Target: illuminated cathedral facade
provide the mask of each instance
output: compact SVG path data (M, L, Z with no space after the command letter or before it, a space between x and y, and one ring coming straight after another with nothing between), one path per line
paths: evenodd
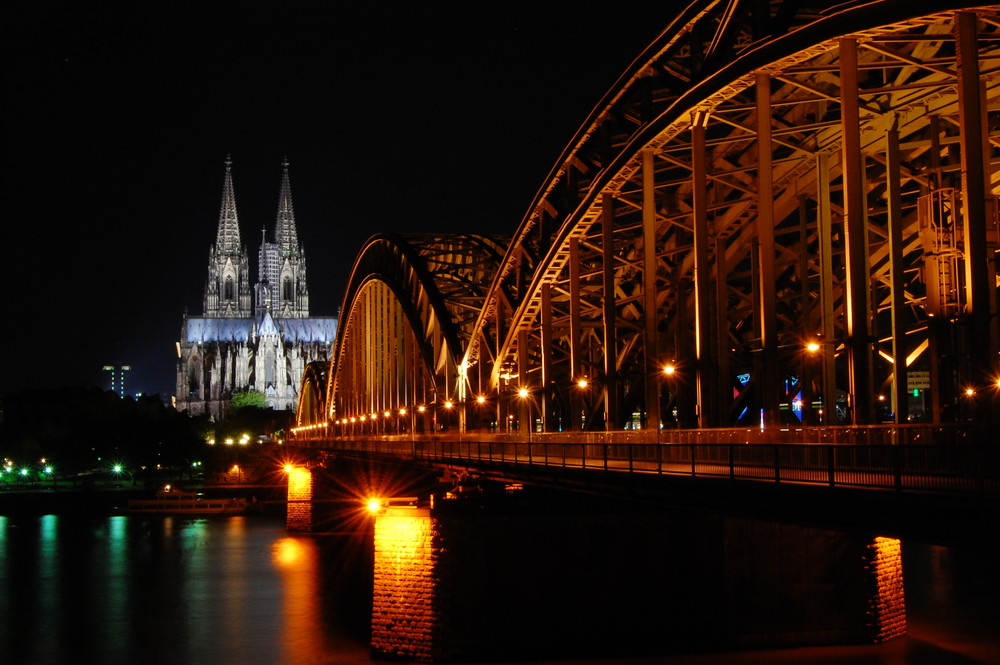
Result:
M327 360L337 327L337 318L310 316L305 257L297 234L287 161L283 162L278 208L272 243L263 233L258 254L257 281L251 285L249 255L242 243L234 194L231 161L227 159L216 241L210 250L202 316L184 316L177 352L176 408L198 415L206 414L223 421L234 394L253 391L265 395L268 406L280 411L295 411L302 374L307 363Z

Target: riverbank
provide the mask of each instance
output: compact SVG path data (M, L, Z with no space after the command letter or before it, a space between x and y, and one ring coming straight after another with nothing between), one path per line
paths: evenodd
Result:
M0 515L24 515L106 513L124 511L130 499L151 498L156 488L137 486L102 488L21 488L0 490ZM181 485L185 490L199 492L218 497L252 496L263 506L283 506L286 501L286 488L282 485L256 485L252 484L232 485Z

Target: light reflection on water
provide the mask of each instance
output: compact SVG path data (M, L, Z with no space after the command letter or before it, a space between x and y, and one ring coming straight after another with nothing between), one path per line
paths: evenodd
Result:
M246 665L369 662L365 635L350 635L347 627L326 625L328 599L320 568L321 555L349 575L351 561L337 561L338 553L362 550L346 535L338 541L288 537L281 517L241 516L205 519L114 516L95 518L50 515L39 517L0 517L0 662L15 664L101 663L105 665L242 663ZM367 607L356 608L367 619Z
M370 616L372 560L369 534L289 536L282 516L221 517L212 519L60 516L0 516L0 662L4 665L125 664L357 665L370 662L366 630ZM959 549L904 545L911 635L882 646L771 650L726 654L683 654L602 661L648 665L780 663L866 664L903 663L1000 663L995 630L1000 614L1000 589L993 547Z

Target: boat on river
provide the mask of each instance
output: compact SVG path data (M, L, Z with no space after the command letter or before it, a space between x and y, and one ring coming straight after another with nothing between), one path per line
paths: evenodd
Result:
M190 492L178 489L168 484L157 491L154 499L129 499L126 512L138 514L201 515L232 514L245 513L255 506L256 502L244 497L207 497L201 493Z

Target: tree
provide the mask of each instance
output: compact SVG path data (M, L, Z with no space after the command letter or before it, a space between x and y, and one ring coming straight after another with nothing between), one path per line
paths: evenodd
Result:
M253 407L263 409L269 408L268 406L265 395L259 392L250 390L250 391L234 393L231 402L233 409L238 410L247 407Z

